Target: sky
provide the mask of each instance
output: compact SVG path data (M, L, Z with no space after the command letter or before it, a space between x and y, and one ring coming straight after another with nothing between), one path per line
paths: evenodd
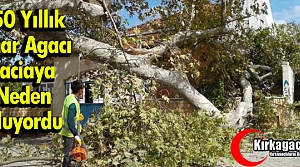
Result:
M273 17L275 23L285 23L295 21L296 23L300 23L300 0L270 0Z
M286 23L295 21L296 23L300 23L300 0L270 0L270 2L273 18L275 23L284 24ZM123 10L120 13L123 18L127 18L129 23L130 24L126 27L132 27L141 24L142 22L138 20L137 16L130 18L128 13ZM161 0L150 0L152 1L148 1L150 7L155 6L160 4Z

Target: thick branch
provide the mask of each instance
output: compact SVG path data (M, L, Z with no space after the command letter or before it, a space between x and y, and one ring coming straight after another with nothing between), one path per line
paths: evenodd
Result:
M138 65L138 67L131 68L132 72L133 72L145 78L155 78L157 81L162 82L173 88L179 93L185 97L189 102L197 108L205 111L210 114L216 114L217 116L221 116L221 114L219 110L205 97L196 90L182 74L178 71L173 71L167 70L145 63Z
M271 67L264 65L250 65L251 68L255 69L259 69L267 71L270 71L271 69Z
M231 119L232 120L233 120L231 124L233 126L239 127L243 127L246 121L246 116L248 115L253 116L253 105L252 96L253 92L251 84L244 76L241 76L240 80L240 84L243 90L243 98L241 102L239 104Z
M88 16L93 17L97 17L102 16L105 14L102 6L95 4L84 2L81 0L28 0L22 1L24 0L17 1L7 0L4 0L0 1L0 9L3 10L11 10L15 11L20 10L24 10L47 9L59 9L60 14L63 15L74 15L85 14ZM44 32L38 31L28 31L27 34L30 35L34 35L36 39L43 40L62 40L66 39L65 34L65 32L51 31ZM15 21L17 21L15 29L17 30L19 25L18 19Z
M274 74L271 72L268 73L260 77L261 80L263 80L267 78L272 76Z
M226 18L227 20L226 16L227 8L226 10L227 0L222 0L221 7L221 26L225 26L226 24Z
M252 92L253 94L251 83L245 78L243 77L242 76L240 81L243 89L243 100L245 103L245 111L244 115L248 113L249 112L253 113L252 112L253 108L252 97Z
M220 111L206 98L196 90L193 86L189 84L188 80L179 72L166 70L149 64L146 59L142 58L142 56L138 56L134 55L126 54L128 60L131 66L131 71L136 74L142 77L147 78L155 78L157 81L165 83L176 90L177 92L181 94L193 105L199 109L206 111L210 114L215 113L219 118L221 115ZM117 50L113 47L107 44L103 43L84 37L77 36L70 34L67 35L71 38L74 42L73 48L77 49L84 53L84 57L96 62L99 61L114 59L116 63L120 64L121 67L126 70L129 70L125 60L123 52Z
M255 69L260 69L268 71L272 70L271 69L269 66L261 65L251 65L251 67L250 65L248 69L247 67L247 71L258 81L256 82L262 83L263 80L271 76L272 76L272 72L270 72L262 76L259 76L257 72L256 73Z
M259 76L257 72L252 68L247 68L248 73L249 72L252 77L254 77L257 82L261 83L262 81Z
M233 33L235 31L232 29L225 28L221 27L217 27L219 28L215 28L202 31L191 31L181 32L177 33L171 37L171 40L170 45L175 45L185 40L188 40L193 37L198 38L196 39L201 40L213 37L220 36Z
M220 36L234 33L234 31L235 30L222 27L217 27L219 28L215 28L201 31L189 31L179 32L171 36L169 41L168 41L161 45L155 47L151 49L136 49L129 46L128 47L136 53L143 54L147 54L151 53L157 55L161 55L166 52L168 51L174 46L183 41L188 40L194 37L195 38L200 41L205 39ZM154 58L154 57L155 56L151 57Z
M46 9L60 9L60 14L64 15L65 14L79 14L83 12L84 13L92 17L103 16L104 12L103 7L95 4L85 2L78 0L25 0L15 1L9 0L5 0L7 1L0 1L0 9L3 10L11 10L15 11L20 10L25 10Z

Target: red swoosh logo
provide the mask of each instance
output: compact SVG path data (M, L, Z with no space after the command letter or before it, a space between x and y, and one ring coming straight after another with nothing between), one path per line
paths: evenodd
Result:
M255 162L250 161L243 157L243 156L240 151L240 147L241 141L247 134L252 133L263 133L258 130L254 129L247 129L238 133L233 139L231 145L231 153L233 157L240 165L247 166L256 166L264 162L268 156L268 154L266 157L259 161ZM262 140L264 139L262 136Z

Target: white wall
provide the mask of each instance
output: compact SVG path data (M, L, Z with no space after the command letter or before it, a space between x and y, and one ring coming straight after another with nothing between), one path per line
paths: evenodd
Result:
M255 3L254 2L253 0L245 0L244 7L244 11L241 13L245 14L247 9L248 9L248 13L249 11L252 15L252 17L245 19L245 25L246 29L247 27L256 29L261 27L264 28L269 27L274 23L273 14L272 16L272 11L271 7L270 2L269 0L259 0L257 1L261 8L263 3L266 3L267 7L267 13L269 14L253 15L253 14L252 8L251 10L250 7L251 6ZM230 27L234 27L235 26L235 22L233 22L229 24ZM263 20L263 23L260 21Z
M264 28L266 27L270 27L274 22L273 18L272 13L270 2L269 0L258 0L258 4L262 7L263 3L267 3L266 4L268 7L267 12L268 14L255 15L251 17L248 19L246 20L249 20L249 26L256 29L260 27ZM246 0L245 3L244 9L246 10L247 8L250 9L250 6L254 4L253 0ZM259 20L263 20L264 21L263 23Z
M54 64L56 72L56 75L54 83L53 94L53 115L56 116L60 116L61 114L63 103L65 96L65 80L71 76L77 76L78 74L79 63L78 62L78 55L73 55L69 57L55 57L54 60ZM102 69L106 68L100 65L102 64L93 63L92 62L90 66L85 65L85 60L81 60L81 64L80 67L81 71L85 71L97 68L104 68Z

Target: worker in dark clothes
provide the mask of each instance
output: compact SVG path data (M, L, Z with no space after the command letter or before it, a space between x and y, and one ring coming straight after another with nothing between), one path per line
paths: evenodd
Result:
M84 87L81 81L74 81L71 85L72 93L65 98L62 111L63 125L63 127L59 133L62 136L64 144L64 155L62 167L71 167L72 159L72 151L75 147L75 141L87 151L87 149L84 142L82 138L78 132L81 132L82 127L81 126L78 122L78 121L82 121L84 117L83 116L80 111L80 109L79 98L82 96ZM75 165L77 166L81 166L81 162Z

